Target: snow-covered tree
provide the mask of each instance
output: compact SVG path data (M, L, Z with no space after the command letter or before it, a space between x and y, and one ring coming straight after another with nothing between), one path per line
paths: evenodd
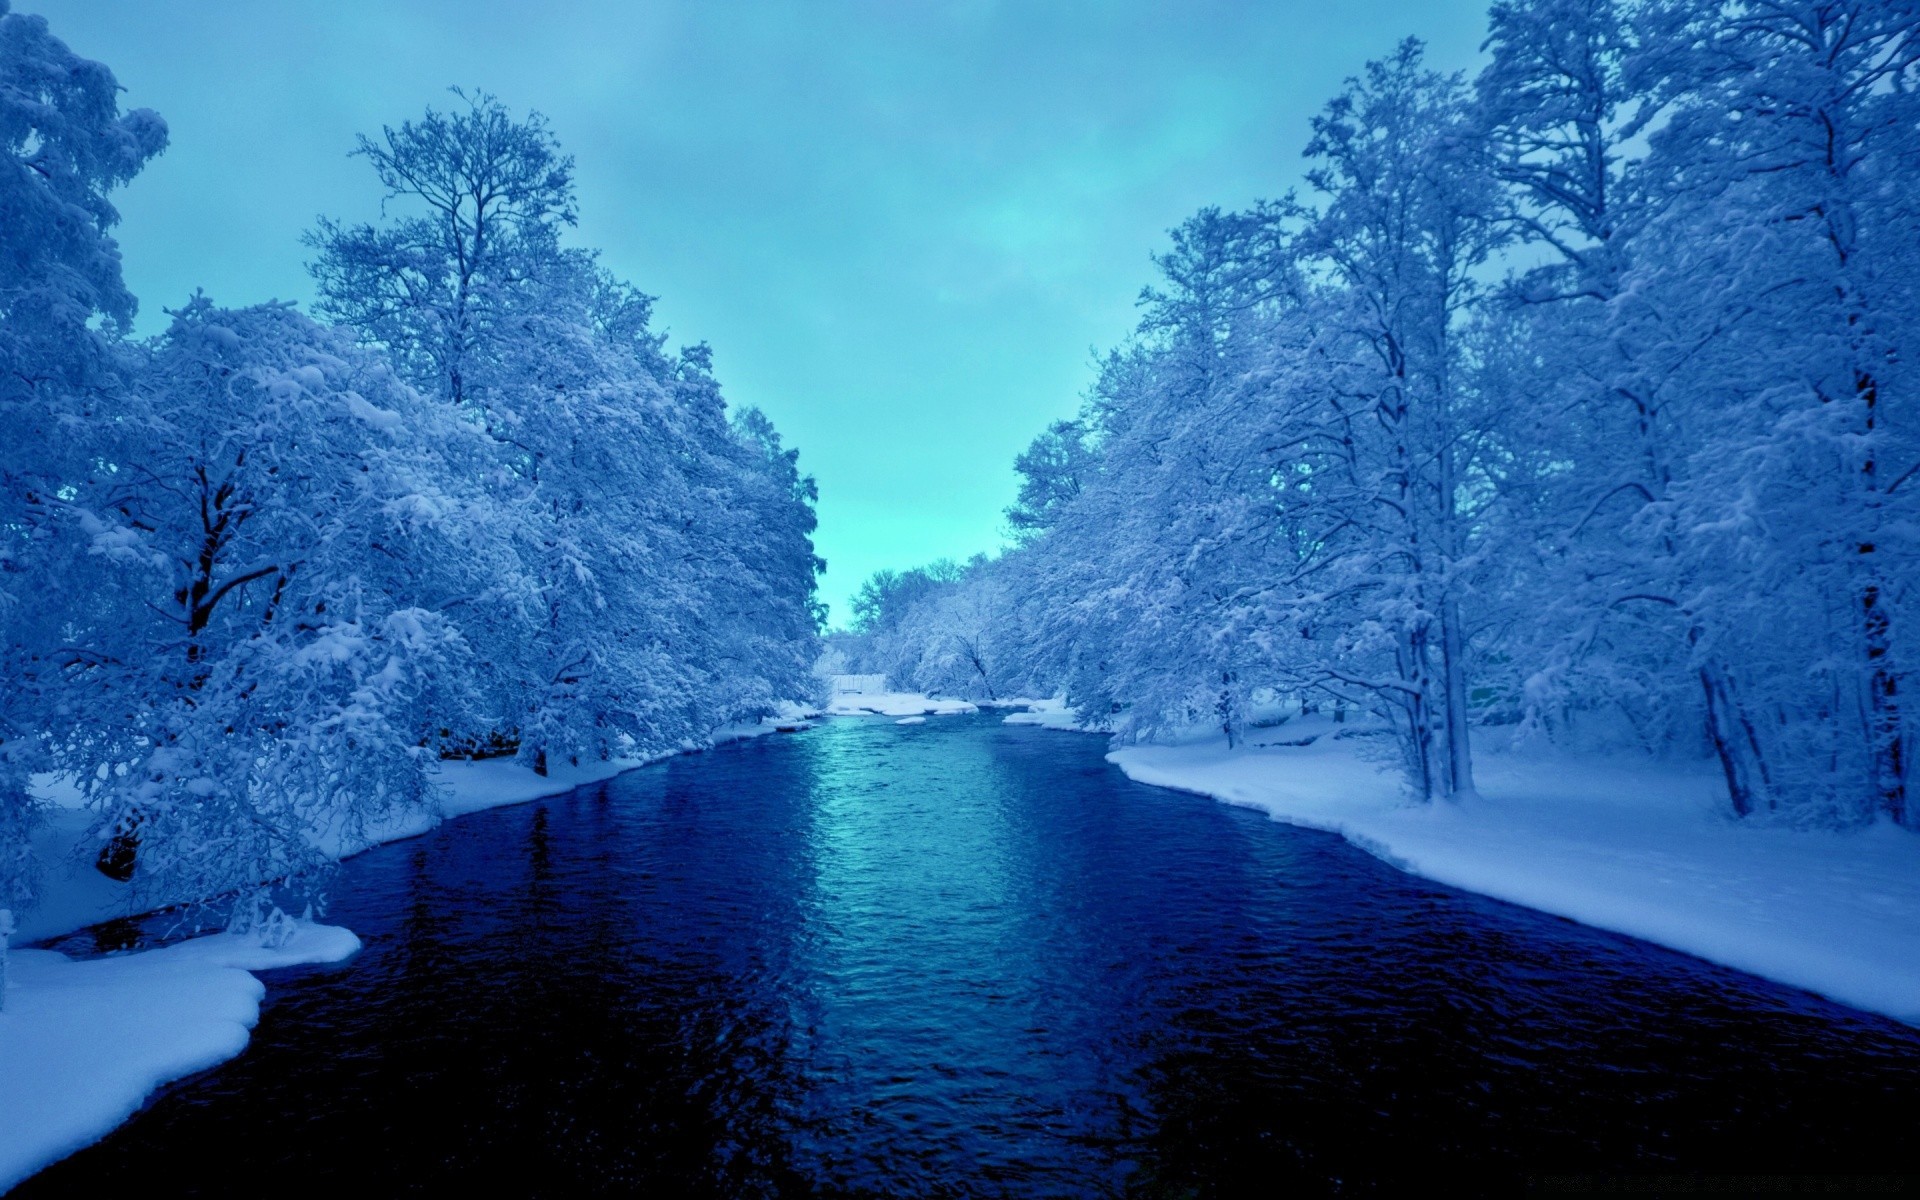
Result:
M464 110L445 114L430 108L421 119L383 128L380 139L361 136L354 154L368 161L390 201L404 211L384 225L345 226L325 219L307 240L319 254L312 265L323 314L357 329L387 350L417 387L478 410L490 429L514 415L494 411L504 398L474 389L472 356L493 336L530 270L529 261L552 255L556 229L576 221L571 158L564 154L539 113L516 120L493 95L453 89Z
M1391 672L1352 675L1349 683L1389 699L1404 735L1413 787L1422 796L1468 794L1473 788L1468 697L1470 631L1463 609L1471 589L1480 486L1475 459L1493 417L1468 388L1463 328L1479 290L1476 274L1501 242L1500 216L1461 81L1425 70L1418 43L1408 42L1392 58L1375 63L1315 120L1310 179L1326 200L1307 234L1308 251L1327 264L1326 280L1336 294L1326 401L1351 449L1336 472L1322 472L1314 490L1366 533L1338 568L1346 587L1362 588L1349 648L1376 646L1391 657Z
M1133 348L1112 357L1087 409L1100 459L1030 548L1032 569L1049 594L1035 651L1052 662L1083 707L1137 736L1204 719L1234 737L1256 691L1320 692L1375 708L1401 733L1411 786L1422 797L1472 792L1467 666L1474 629L1464 614L1487 528L1487 459L1496 416L1471 385L1468 322L1480 292L1475 275L1504 236L1493 178L1478 154L1463 83L1426 71L1412 42L1356 79L1315 123L1313 184L1323 200L1317 209L1290 200L1231 214L1206 209L1176 232Z
M719 723L759 714L816 686L808 669L816 654L812 490L764 417L729 418L705 345L670 353L651 327L651 299L605 272L590 252L563 247L560 234L575 219L570 163L538 114L516 120L490 95L462 96L468 111L407 122L360 146L400 214L383 227L323 224L311 239L324 309L396 357L417 384L469 416L494 442L499 505L538 596L531 630L515 632L521 609L468 610L457 618L472 640L489 647L486 689L498 728L471 731L483 740L514 742L523 761L543 771L552 757L601 759L620 751L654 752L706 738Z
M1079 495L1083 482L1095 466L1095 455L1087 444L1088 431L1080 421L1056 421L1015 459L1015 470L1023 479L1015 504L1006 510L1008 525L1017 538L1030 539L1051 527L1061 508Z
M1681 46L1671 119L1652 136L1647 171L1660 200L1639 224L1611 327L1635 348L1622 373L1627 386L1662 398L1670 488L1639 516L1639 529L1659 543L1666 571L1645 590L1645 601L1683 613L1698 659L1719 664L1715 731L1737 810L1804 804L1849 816L1870 811L1909 820L1905 786L1911 737L1900 701L1902 613L1911 596L1908 497L1895 482L1916 457L1901 347L1915 332L1913 274L1920 213L1905 183L1916 171L1920 45L1909 5L1863 2L1738 4L1710 10L1659 7L1647 19L1666 44Z
M210 897L266 882L307 881L389 821L430 806L437 759L516 746L529 764L699 744L719 725L813 693L819 619L812 483L761 413L728 411L704 344L669 352L651 325L652 301L559 239L574 217L570 163L538 116L516 119L483 93L360 142L395 211L378 226L323 224L311 240L326 326L281 303L227 311L196 295L151 343L125 340L134 302L121 283L106 194L163 146L166 129L150 112L120 113L112 77L0 3L0 134L10 151L0 189L0 399L10 434L0 442L0 621L9 686L0 697L0 910L27 899L28 773L47 769L76 778L98 811L99 868L152 901Z
M59 759L91 792L104 842L99 867L167 899L210 896L241 885L292 878L326 862L333 847L362 840L369 825L429 802L426 768L440 752L437 730L469 708L462 669L470 651L454 626L420 600L469 590L488 555L472 497L460 494L454 462L480 439L456 414L416 394L378 357L283 305L225 311L196 296L154 346L128 401L115 465L80 493L95 518L91 549L115 569L84 605L69 607L71 688L92 717L66 735Z
M1077 422L1049 429L1019 461L1024 492L1009 517L1023 543L997 569L1017 672L1065 686L1078 706L1129 736L1210 721L1228 732L1253 694L1331 695L1373 710L1400 730L1412 789L1429 796L1472 791L1470 730L1477 715L1519 718L1557 737L1612 727L1655 752L1710 750L1724 767L1732 811L1825 821L1912 820L1907 669L1916 448L1902 345L1913 337L1920 217L1905 181L1916 177L1916 32L1910 6L1887 0L1712 5L1683 0L1500 0L1490 13L1489 62L1474 89L1424 70L1413 44L1371 67L1314 123L1311 205L1286 200L1231 214L1207 209L1177 230L1135 338L1109 356Z
M14 13L0 0L0 428L0 661L0 884L0 909L26 902L32 892L27 850L34 812L26 790L29 773L49 767L44 737L63 703L56 696L67 600L88 581L72 488L94 471L98 432L114 418L114 393L124 366L117 342L136 306L121 277L119 250L109 232L118 219L107 193L132 178L166 143L166 126L151 110L120 111L118 85L108 67L79 57L51 33L43 17Z

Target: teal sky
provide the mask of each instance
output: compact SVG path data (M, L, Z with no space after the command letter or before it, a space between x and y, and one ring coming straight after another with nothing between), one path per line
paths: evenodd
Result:
M841 622L851 593L871 571L997 548L1015 486L1011 460L1049 420L1072 413L1091 375L1092 351L1123 338L1166 230L1201 205L1239 206L1297 183L1308 119L1362 63L1411 33L1427 40L1433 66L1471 69L1483 31L1484 0L1408 0L892 3L598 0L540 5L469 0L194 0L15 0L15 10L41 13L76 52L107 62L126 90L125 105L157 108L172 127L171 149L118 197L126 272L149 332L198 285L223 304L311 297L299 237L319 216L372 217L379 196L365 164L346 158L355 135L447 103L452 83L493 91L514 110L540 109L578 163L581 244L600 248L609 267L661 298L657 313L676 341L709 340L730 398L766 409L819 482L824 592Z

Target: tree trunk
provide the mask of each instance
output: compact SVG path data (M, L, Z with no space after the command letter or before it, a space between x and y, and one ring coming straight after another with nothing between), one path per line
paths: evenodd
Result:
M1471 756L1469 714L1462 619L1455 601L1448 599L1442 603L1442 664L1444 681L1447 786L1450 799L1476 795Z
M1860 604L1865 634L1868 671L1868 728L1873 796L1877 809L1896 823L1906 824L1910 815L1907 808L1905 750L1896 676L1891 664L1891 626L1877 582L1870 580L1861 591ZM1862 553L1872 553L1871 544Z
M1440 774L1436 769L1431 673L1428 669L1426 636L1423 630L1409 635L1406 649L1407 659L1404 675L1409 686L1407 705L1408 719L1408 749L1413 782L1420 800L1429 802L1434 798Z
M1726 779L1730 803L1736 816L1749 816L1766 800L1762 782L1755 779L1758 766L1758 748L1750 725L1739 714L1730 687L1719 670L1710 663L1701 667L1698 672L1705 703L1707 732Z
M1874 808L1900 825L1908 822L1904 732L1893 662L1891 621L1877 572L1878 532L1881 499L1873 441L1878 423L1878 381L1864 371L1856 376L1855 390L1862 407L1867 453L1860 472L1868 534L1857 543L1853 566L1860 577L1858 599L1867 668L1867 736Z

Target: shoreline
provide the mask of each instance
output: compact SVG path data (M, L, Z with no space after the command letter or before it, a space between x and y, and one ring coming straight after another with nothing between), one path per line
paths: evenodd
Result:
M1883 824L1840 833L1735 822L1719 814L1721 794L1710 764L1513 753L1480 755L1481 795L1460 803L1409 804L1390 770L1369 758L1365 740L1321 717L1260 729L1231 750L1218 738L1111 748L1105 757L1131 780L1260 811L1275 820L1336 835L1400 870L1452 887L1635 938L1907 1024L1920 1025L1920 838ZM344 927L290 921L268 932L206 934L135 952L76 958L32 947L13 950L0 1042L0 1192L112 1132L167 1084L243 1053L267 990L255 971L351 961L361 941ZM447 793L436 814L416 814L339 849L341 859L430 831L467 814L556 796L680 756L792 728L830 713L798 710L766 721L718 729L708 742L654 757L557 768L545 778L506 759L442 764ZM1027 708L1001 718L1008 725L1085 733L1058 701L1022 702ZM884 720L928 701L892 696L845 715ZM934 716L980 709L934 701Z
M110 1134L170 1082L234 1059L246 1049L268 990L254 972L300 966L346 964L360 951L360 938L345 928L302 920L254 931L202 933L151 948L79 958L26 944L4 952L0 1017L0 1194L39 1171ZM373 832L356 845L334 845L341 860L388 844L417 837L464 815L556 796L682 756L778 732L822 715L817 709L798 707L757 723L718 728L704 743L655 756L556 768L545 777L505 759L445 762L440 767L449 790L434 813L412 813ZM103 921L146 917L168 905L128 913L122 895L116 911L100 912L101 897L116 887L75 853L71 825L43 843L64 850L66 894L54 891L51 916L22 922L16 940L41 942L66 936Z
M1408 803L1389 769L1367 760L1356 739L1335 739L1333 729L1296 721L1254 733L1265 738L1227 750L1221 737L1180 744L1142 744L1111 749L1106 758L1133 780L1264 812L1273 820L1331 833L1409 874L1674 950L1879 1016L1920 1027L1920 837L1885 822L1841 832L1742 822L1721 814L1725 787L1710 763L1663 763L1615 757L1485 753L1475 757L1481 795L1456 802Z

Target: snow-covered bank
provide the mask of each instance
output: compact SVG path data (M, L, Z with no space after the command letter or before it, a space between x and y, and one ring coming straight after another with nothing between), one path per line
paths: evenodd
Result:
M277 946L252 935L216 934L149 951L80 961L47 950L14 950L9 957L6 994L0 1012L0 1191L105 1135L135 1111L162 1084L233 1058L246 1046L266 989L251 971L304 964L341 962L359 950L360 940L343 928L301 923Z
M835 693L826 711L830 715L899 717L967 714L980 711L975 704L961 700L930 697L920 693L873 692L869 693Z
M755 723L729 725L714 731L704 744L689 743L672 752L646 757L617 758L597 763L552 765L545 777L508 759L442 762L439 781L445 789L437 813L415 813L376 830L357 844L336 840L329 848L343 858L375 846L428 832L444 820L476 812L560 794L687 753L697 753L720 745L801 727L819 711L788 704L777 716Z
M155 949L77 961L49 950L15 949L7 957L5 1002L0 1007L0 1190L103 1136L133 1113L155 1089L170 1081L224 1062L244 1050L266 989L249 971L346 960L360 948L358 937L342 928L302 923L283 941L265 945L258 936L226 933L197 937ZM74 788L43 778L35 789L53 808L35 845L46 883L41 902L18 927L15 942L53 938L101 921L138 914L128 889L95 871L81 844L91 817ZM332 830L317 837L342 857L428 831L447 818L559 794L674 756L669 754L580 765L557 764L546 777L507 760L440 763L441 801L436 811L409 814L349 842ZM719 728L704 745L687 744L676 755L775 732L817 714L791 705L769 721Z
M788 704L775 716L761 722L730 725L713 731L704 744L688 743L672 752L648 757L630 757L580 765L556 763L545 777L508 759L441 762L437 772L442 795L436 809L407 812L351 838L338 829L317 832L316 839L329 854L343 858L395 840L422 835L444 820L482 810L564 793L671 757L774 732L819 715L819 710ZM69 781L40 776L33 791L49 808L32 844L41 884L35 905L21 917L14 939L16 944L48 940L91 925L198 898L192 896L148 897L144 903L135 899L131 886L109 879L93 868L93 855L81 843L94 817Z
M1077 715L1062 696L1049 699L1027 701L1025 711L1012 713L1004 718L1004 723L1012 725L1028 725L1069 732L1106 732L1082 723Z
M882 691L867 692L835 692L826 711L827 715L850 716L878 716L902 718L970 714L986 709L1016 709L1004 719L1011 724L1065 722L1058 727L1074 729L1073 715L1059 699L1045 700L1022 697L1010 697L976 702L928 695L916 692Z
M1405 804L1394 777L1358 751L1367 738L1336 738L1334 729L1295 723L1259 733L1266 744L1227 749L1223 741L1123 747L1107 756L1135 780L1259 809L1282 821L1335 832L1402 869L1441 882L1659 944L1920 1025L1920 837L1886 824L1846 833L1745 825L1719 815L1725 789L1712 768L1485 754L1477 763L1481 796L1465 803ZM1317 734L1309 745L1277 745Z

